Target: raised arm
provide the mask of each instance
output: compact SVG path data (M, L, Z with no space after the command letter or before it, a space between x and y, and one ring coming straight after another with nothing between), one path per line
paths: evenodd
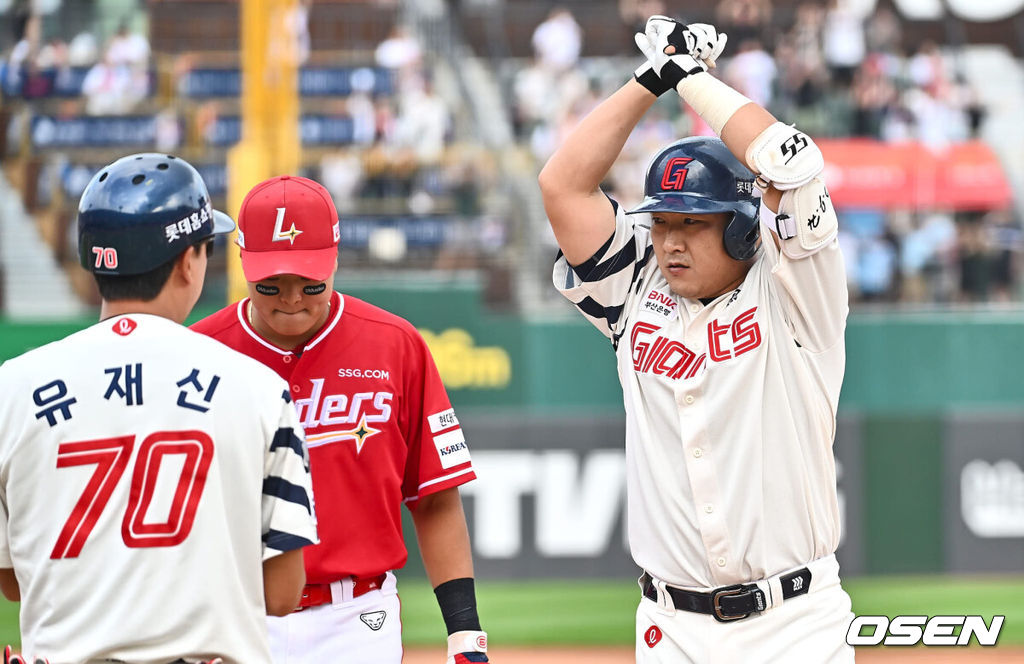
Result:
M636 42L664 83L675 89L686 103L717 133L730 151L754 173L766 207L777 213L765 226L769 228L775 255L781 252L781 268L773 273L776 282L788 295L787 310L795 335L806 348L826 349L842 337L848 306L843 264L836 240L838 228L837 216L821 174L824 169L824 157L812 139L795 128L776 120L769 112L704 71L686 71L680 64L679 50L699 56L713 48L719 53L726 38L709 26L685 26L669 18L655 15L648 20L644 33L636 35Z
M592 257L615 231L614 209L599 188L634 127L658 98L636 80L630 80L583 119L551 157L539 175L539 182L546 211L558 244L569 263L575 266Z

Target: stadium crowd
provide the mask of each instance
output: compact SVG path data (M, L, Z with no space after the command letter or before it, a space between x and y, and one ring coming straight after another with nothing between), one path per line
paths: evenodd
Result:
M516 211L499 209L491 193L502 179L494 157L458 130L465 103L437 86L437 60L396 9L390 29L371 51L344 55L353 65L326 71L344 77L345 88L302 99L305 151L302 174L318 179L331 191L340 212L350 218L351 265L372 265L374 261L413 267L493 267L512 242ZM714 72L747 96L820 138L863 137L890 143L914 140L933 150L979 137L987 112L955 61L935 42L907 43L900 17L883 3L865 20L843 0L800 3L788 24L780 25L771 0L721 0L708 18L729 35L729 46ZM27 134L37 143L61 136L56 126L64 119L82 119L79 131L88 138L91 126L84 119L138 121L143 125L111 125L140 131L155 150L184 152L202 167L216 197L225 194L225 152L240 136L237 61L227 66L203 53L153 53L142 22L121 19L108 36L91 29L65 35L44 28L43 17L18 4L7 11L12 39L0 66L0 148L8 164L12 155L24 154ZM853 299L865 302L972 302L1021 300L1021 220L1009 209L949 210L936 206L842 210L842 239ZM514 134L523 153L537 170L571 128L616 86L637 56L630 50L611 57L587 55L586 33L569 7L554 6L532 29L531 58L509 58L503 71ZM33 144L30 149L39 167L22 186L32 211L62 205L65 219L57 224L55 253L68 259L74 243L69 211L100 157L76 146ZM620 200L637 202L648 157L678 135L711 133L677 98L665 98L643 119L605 184ZM618 0L618 14L624 29L634 30L651 14L671 11L662 0ZM309 42L310 3L302 2L289 22L300 62L319 67ZM376 252L370 237L382 219L402 217L400 243ZM41 119L19 111L32 107Z

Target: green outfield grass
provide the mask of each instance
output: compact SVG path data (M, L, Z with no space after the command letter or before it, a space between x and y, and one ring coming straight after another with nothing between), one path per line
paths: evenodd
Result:
M636 583L627 579L621 581L541 582L534 580L519 582L478 582L478 598L482 620L493 642L507 644L589 644L594 645L631 644L633 640L633 616L640 595ZM855 614L982 615L988 624L993 614L1006 617L999 639L999 645L1024 645L1024 576L980 579L936 576L902 577L853 578L843 582L851 597ZM436 643L444 628L432 593L421 579L409 579L400 585L405 640L410 645Z
M627 645L633 642L633 617L639 593L636 583L624 578L620 581L568 581L478 582L478 596L482 620L493 642L509 645L587 644L592 645ZM972 578L932 576L902 577L856 578L844 581L856 614L983 615L988 623L993 615L1004 615L1006 619L999 640L999 646L1024 645L1024 576L984 578ZM407 645L434 645L442 640L445 632L433 595L424 579L411 577L401 581L403 631ZM17 604L0 600L0 643L18 644Z

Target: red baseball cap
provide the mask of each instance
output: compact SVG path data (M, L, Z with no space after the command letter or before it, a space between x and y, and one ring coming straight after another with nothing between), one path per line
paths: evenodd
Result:
M241 249L242 269L247 281L256 282L279 274L294 274L314 280L325 280L331 273L337 264L337 247L340 237L340 223L335 206L328 191L321 185L304 177L284 175L265 180L249 191L242 203L238 218L238 244Z

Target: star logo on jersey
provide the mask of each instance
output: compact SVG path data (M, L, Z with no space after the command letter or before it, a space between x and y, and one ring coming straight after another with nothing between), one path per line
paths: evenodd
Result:
M366 441L366 439L380 432L382 430L375 429L368 425L366 419L366 415L363 414L357 426L351 430L345 431L336 431L331 434L338 439L350 438L355 441L357 455L360 453Z
M274 228L272 241L275 242L287 240L293 245L296 237L304 231L297 230L293 221L291 227L286 231L282 230L286 207L277 208L277 215Z

